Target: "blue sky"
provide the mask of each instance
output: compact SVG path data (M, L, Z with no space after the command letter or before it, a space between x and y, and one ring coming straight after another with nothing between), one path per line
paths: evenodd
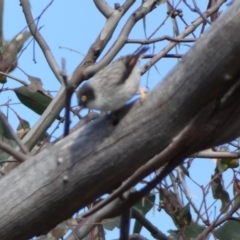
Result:
M85 54L90 46L97 37L105 22L105 18L98 11L95 7L93 1L81 1L77 0L65 1L55 0L42 16L39 22L38 27L42 26L41 33L48 44L59 65L61 65L61 58L66 58L67 73L70 75L83 58L83 56L72 51L58 48L61 47L70 48ZM34 51L32 42L30 44L24 51L19 60L19 67L24 70L27 74L41 78L44 90L59 91L60 85L51 71L45 60L44 56L37 44ZM5 1L4 22L4 36L5 40L9 40L26 27L26 22L19 1L15 0ZM148 79L150 90L164 78L177 62L177 59L162 59L156 66L158 71L153 67L149 74L145 74L142 78L141 86L145 86ZM213 162L209 160L198 160L194 162L191 172L202 184L206 184L209 180L215 166ZM157 206L154 211L150 211L147 216L159 229L165 233L169 229L176 229L170 217L162 212L156 212ZM167 9L165 5L161 5L156 9L146 18L147 30L148 37L165 18ZM30 122L31 127L38 120L39 116L21 104L11 106L19 113L22 118ZM109 43L98 60L102 57L111 46L117 37L126 20L133 11L141 4L141 0L137 0L133 6L124 17L121 21ZM31 1L31 9L34 17L37 17L49 3L49 0L42 0L40 1ZM165 35L173 36L172 24L169 19L160 29L154 37L159 37ZM130 35L130 38L140 38L144 40L143 21L139 21L134 28ZM11 103L20 103L12 91L6 91L1 93L0 98L1 105L11 99ZM184 16L184 20L189 24L197 18L197 14L191 12L181 3L179 7L183 9ZM129 44L117 55L120 56L134 52L139 45L137 44ZM19 122L13 112L9 111L9 121L15 130ZM186 181L197 202L201 192L192 185L190 181ZM23 74L21 70L17 69L10 74L27 82L26 74ZM209 0L197 0L198 5L203 12L206 8ZM4 87L14 88L20 86L19 84L9 78L7 83ZM107 232L107 239L113 239L118 237L118 231ZM159 51L167 44L167 40L155 45L155 52ZM177 51L183 55L190 47L182 45ZM182 32L186 26L178 19L179 31ZM53 135L56 137L62 134L63 130L61 126ZM145 229L142 234L151 240L152 238ZM76 105L76 97L73 95L72 105ZM77 117L72 117L73 126L77 121ZM48 132L52 131L57 123L54 123ZM108 0L109 5L113 6L115 2ZM33 56L35 50L36 63L33 62ZM1 109L6 115L6 107L1 107ZM203 174L199 172L199 168L205 169ZM176 49L172 49L171 53L176 53ZM119 0L120 5L125 1ZM152 52L154 46L150 46ZM188 1L191 5L193 1ZM57 93L52 92L53 96ZM142 64L147 60L143 60ZM224 5L223 9L227 8Z

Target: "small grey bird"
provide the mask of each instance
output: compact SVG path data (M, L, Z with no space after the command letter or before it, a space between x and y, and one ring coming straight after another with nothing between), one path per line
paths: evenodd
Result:
M129 100L134 96L139 88L140 75L140 69L138 65L138 61L149 48L145 46L140 49L139 51L134 54L125 56L120 58L109 65L102 69L98 72L77 91L77 95L80 107L85 108L98 110L106 112L107 111L114 111L120 109Z

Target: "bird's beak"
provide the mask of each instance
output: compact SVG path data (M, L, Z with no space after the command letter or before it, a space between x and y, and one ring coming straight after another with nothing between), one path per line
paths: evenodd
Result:
M85 108L84 107L84 106L80 105L79 107L79 111L80 111Z
M79 101L78 106L79 104L79 111L80 111L85 108L86 108L86 104L83 102Z

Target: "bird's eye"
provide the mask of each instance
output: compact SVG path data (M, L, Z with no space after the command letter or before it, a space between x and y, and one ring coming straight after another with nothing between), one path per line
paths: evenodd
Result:
M86 95L82 95L81 97L81 101L84 102L88 101L87 100L87 96Z

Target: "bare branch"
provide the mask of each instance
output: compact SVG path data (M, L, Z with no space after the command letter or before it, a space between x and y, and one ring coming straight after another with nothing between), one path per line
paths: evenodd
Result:
M132 174L130 178L125 182L117 189L108 196L108 197L97 204L92 208L82 215L83 218L85 218L89 216L108 204L109 203L118 197L133 186L137 184L140 181L146 176L150 174L152 172L159 167L159 162L164 160L164 158L162 158L162 154L158 154L153 158L149 160L146 164L140 167L137 171Z
M145 236L138 234L134 233L129 236L129 240L148 240L148 239L144 237ZM161 238L160 240L162 240Z
M198 12L199 15L210 25L211 25L211 22L203 15L201 11L197 5L198 4L194 1L196 0L192 0L195 8L195 11Z
M217 152L208 150L204 150L190 156L190 157L201 158L217 158L226 159L224 158L231 159L236 159L240 158L240 153L236 153L222 152Z
M119 240L124 240L129 239L129 234L130 224L131 212L131 208L128 209L121 214L120 221L120 235Z
M172 49L179 43L177 42L171 42L161 51L157 54L148 62L142 67L142 74L143 74L158 61ZM188 27L179 35L175 38L180 40L183 39L190 34L201 24L205 21L204 19L200 17L195 21ZM223 3L225 3L225 0L218 0L215 4L215 5L210 8L204 13L202 14L207 17L216 12Z
M99 63L96 64L87 68L84 72L84 76L87 78L91 77L93 74L105 66L110 63L117 53L119 52L126 42L129 34L136 23L141 19L153 9L155 5L156 0L149 0L147 1L146 1L130 16L119 35L119 36L110 49Z
M181 58L185 55L183 54L166 54L162 57L165 58ZM143 56L143 59L152 58L156 55L154 54L147 54Z
M221 224L230 219L231 219L232 215L240 208L240 202L238 201L236 202L235 202L230 211L229 211L221 218L220 219L218 218L209 226L200 234L198 236L195 240L201 240L203 239L211 233L213 229L214 229ZM238 195L233 199L239 198L239 193ZM232 202L228 205L230 206L230 204L234 201L230 201Z
M104 48L110 39L119 21L128 9L132 6L135 1L133 0L127 0L124 4L120 10L115 10L115 14L112 14L110 18L107 21L98 37L94 43L93 43L88 52L83 60L75 70L72 76L69 80L69 84L74 86L78 86L84 79L83 71L90 62L92 65L98 56L97 53L99 54ZM28 133L24 138L23 141L30 150L35 144L41 136L43 132L45 132L59 114L64 106L65 100L65 89L66 88L62 87L55 98L51 102L38 121L34 126ZM111 24L112 23L111 27L106 27Z
M26 157L28 156L22 153L17 151L9 145L1 141L0 142L0 149L2 149L2 150L10 155L19 161L22 162L26 161L28 157Z
M132 209L132 214L133 218L134 218L146 228L152 235L155 239L164 240L171 240L164 234L147 219L140 213L139 212L134 206Z
M167 40L174 42L178 42L176 43L183 42L195 42L198 40L194 38L192 39L180 39L168 36L163 36L158 38L152 39L129 39L125 42L128 43L132 43L145 44L149 44L162 41Z
M24 81L11 75L10 75L7 73L0 71L0 74L5 76L18 82L24 85L24 86L28 86L28 84Z
M79 226L77 226L74 228L72 233L68 236L66 240L76 240L76 235L80 240L96 226L92 223L97 223L102 222L104 225L104 222L107 222L107 218L110 218L111 212L120 204L122 200L119 198L117 198L108 205L100 209L99 210L98 212L86 218L79 218L78 222L79 224ZM128 191L125 195L126 196L128 195ZM105 221L102 219L106 219Z
M60 83L62 83L62 78L60 74L61 69L59 67L49 47L37 28L34 22L30 8L30 5L29 0L20 0L21 5L26 19L26 21L30 30L32 35L39 45L49 65L55 76Z
M120 50L124 45L127 41L128 36L133 27L137 21L144 17L145 15L151 11L155 3L156 2L152 0L144 2L142 6L137 9L130 17L125 25L122 30L114 44L100 62L92 66L87 68L84 72L84 76L90 77L96 72L100 69L108 64ZM142 73L146 72L146 71L158 61L165 55L173 48L179 43L176 41L171 43L167 46L163 50L147 63L143 67ZM182 40L188 35L194 31L204 20L203 18L199 18L181 34L174 39ZM208 16L217 11L220 6L226 1L223 0L219 0L213 7L207 10L204 14Z
M186 198L189 202L191 206L199 218L204 222L205 219L203 217L200 212L202 211L196 207L196 206L192 200L192 198L188 195L190 195L189 192L186 187L186 184L182 178L180 178L182 177L178 178L178 180L181 184L180 187L183 192L184 193ZM171 173L170 175L172 175ZM175 180L176 182L176 179Z
M97 223L102 222L103 224L108 221L108 219L111 215L112 211L117 208L118 204L119 206L122 201L121 198L117 198L112 202L108 205L101 208L98 212L93 214L86 218L80 218L79 222L79 226L77 226L74 228L72 233L68 236L66 240L75 240L77 236L80 240L96 226L92 223ZM168 240L168 238L162 233L143 216L137 210L133 208L132 211L132 216L143 225L146 229L150 231L153 236L154 237L158 239L164 240ZM127 197L129 193L124 193L123 197Z
M94 0L94 2L99 11L107 18L109 18L111 14L115 13L114 12L114 10L103 0Z

